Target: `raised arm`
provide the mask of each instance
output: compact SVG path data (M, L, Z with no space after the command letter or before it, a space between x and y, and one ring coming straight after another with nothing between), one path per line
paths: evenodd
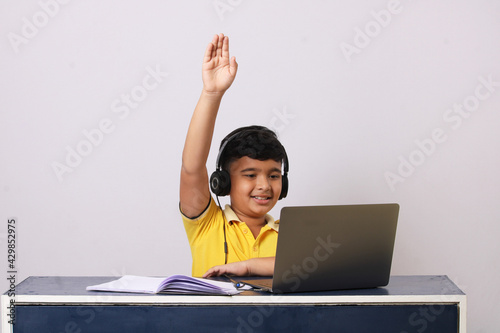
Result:
M208 44L203 60L202 72L203 86L202 92L193 114L189 127L183 151L180 181L180 204L181 210L187 217L195 217L202 213L208 204L210 197L208 174L206 164L212 139L216 119L221 100L225 92L231 85L235 78L238 66L234 57L229 58L229 41L227 36L220 34L214 36L212 42Z

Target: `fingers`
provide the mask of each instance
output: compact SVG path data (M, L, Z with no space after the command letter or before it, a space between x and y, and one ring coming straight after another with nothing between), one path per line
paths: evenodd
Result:
M224 264L226 265L222 265L214 266L205 272L202 277L204 278L209 277L213 277L220 276L227 273L231 272L232 271L228 268L235 264Z
M204 62L208 62L215 57L220 57L229 59L229 38L222 33L221 34L215 35L212 40L207 46L204 56Z
M216 51L216 56L218 57L222 57L223 55L223 51L222 51L224 44L227 44L226 39L228 38L223 35L222 33L218 35L218 41Z
M207 46L205 52L203 62L209 62L215 55L215 46L217 45L218 41L218 35L215 35L212 40Z
M203 62L208 62L212 59L213 45L214 47L213 43L209 43L207 46L204 56Z
M206 272L204 273L202 277L204 278L218 276L222 275L218 271L218 267L221 267L219 266L215 266L211 268Z
M222 53L222 57L228 59L229 59L229 39L226 35L224 38L223 36L223 41L221 49Z
M204 62L207 62L217 55L217 50L219 42L219 35L214 35L213 39L212 40L207 46L204 56Z

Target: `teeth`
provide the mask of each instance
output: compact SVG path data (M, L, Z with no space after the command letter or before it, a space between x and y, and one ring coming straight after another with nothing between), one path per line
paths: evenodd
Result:
M269 198L267 197L255 197L255 198L261 200L265 200Z

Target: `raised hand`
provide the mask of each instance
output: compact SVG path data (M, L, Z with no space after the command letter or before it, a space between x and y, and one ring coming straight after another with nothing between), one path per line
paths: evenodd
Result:
M229 37L222 35L224 34L214 35L212 42L208 44L204 56L202 68L202 76L204 87L204 91L208 93L224 93L231 85L235 78L238 66L234 56L230 59L229 56Z

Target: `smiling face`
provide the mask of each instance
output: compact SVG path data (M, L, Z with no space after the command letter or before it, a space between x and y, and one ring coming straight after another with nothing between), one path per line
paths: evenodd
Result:
M278 200L281 192L282 184L281 163L271 159L262 161L245 156L231 163L230 167L231 189L230 193L232 209L241 220L253 224L261 224L265 223L265 215L274 207Z

